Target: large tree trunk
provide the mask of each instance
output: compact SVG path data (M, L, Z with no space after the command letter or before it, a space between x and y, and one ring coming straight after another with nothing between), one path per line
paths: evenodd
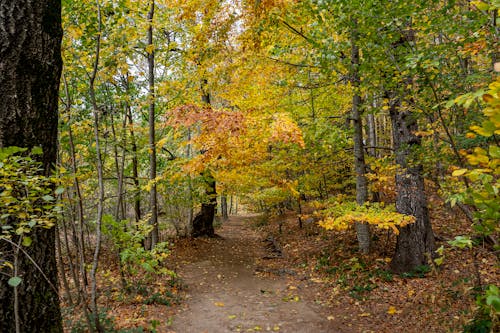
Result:
M16 146L31 148L35 146L42 146L43 154L37 157L42 163L44 175L49 175L56 160L58 113L57 108L59 83L62 65L60 47L62 35L61 22L61 3L56 0L0 0L0 147ZM22 283L17 287L19 306L19 326L17 330L21 332L62 332L62 326L57 287L57 271L55 249L55 229L35 228L30 236L34 242L24 249L44 272L41 272L25 255L20 254L18 261L19 267L18 274L22 279ZM14 308L14 289L7 284L9 272L2 272L7 274L0 274L0 332L16 332ZM3 260L13 261L11 255L16 250L4 240L0 240L0 252Z
M205 202L202 203L201 210L193 219L191 235L193 237L207 236L212 238L215 234L213 224L217 205L216 182L211 172L207 168L203 174L206 188L205 192L207 197ZM211 101L210 94L206 91L207 81L208 80L204 79L201 86L202 92L202 102L207 105L211 105Z
M204 175L205 178L206 188L207 201L202 203L201 210L195 217L193 221L193 226L191 234L192 237L197 237L204 236L213 237L215 234L213 223L215 215L215 211L217 206L216 195L216 184L215 180L209 171L206 171Z
M397 239L396 249L391 264L391 269L397 273L408 272L413 270L420 266L428 264L434 250L434 238L430 222L424 188L424 180L422 174L422 166L410 162L411 155L415 148L420 147L420 138L415 135L418 128L414 114L408 110L402 110L399 101L395 100L391 104L390 113L393 129L393 137L396 156L396 162L400 168L396 175L396 207L398 212L416 217L416 222L400 229L400 233Z

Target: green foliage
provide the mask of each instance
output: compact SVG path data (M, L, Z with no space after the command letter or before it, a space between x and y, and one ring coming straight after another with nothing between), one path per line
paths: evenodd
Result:
M476 316L472 322L464 327L464 332L469 333L486 333L495 332L500 326L500 292L498 286L490 284L486 288L483 294L477 296L476 300L477 308Z
M490 85L488 92L482 95L482 99L485 104L483 111L484 119L480 125L470 126L475 133L469 133L470 138L478 135L485 138L484 144L464 153L470 166L468 169L458 169L453 172L453 176L458 177L465 177L470 181L471 185L457 195L453 196L449 199L453 204L458 200L462 200L466 203L474 206L477 210L475 213L476 222L475 229L483 235L490 235L500 231L500 149L495 137L496 135L500 134L500 77ZM456 103L468 103L470 99L461 99ZM474 101L477 95L473 95Z
M2 228L2 237L11 238L14 234L23 237L28 237L31 230L36 227L50 228L54 226L55 220L60 212L60 206L56 205L53 188L58 181L54 178L43 175L43 170L40 163L34 160L29 156L18 155L17 153L25 151L25 149L14 147L0 149L0 182L1 186L0 199L0 205L2 208L2 213L0 217ZM22 243L28 247L31 240L26 240ZM56 191L60 192L61 188Z
M56 202L55 195L62 193L63 188L57 188L54 194L54 188L58 183L57 178L43 175L41 164L31 157L41 153L41 148L34 148L29 155L26 148L12 147L0 148L0 222L1 230L0 239L16 243L18 246L29 247L32 242L31 233L36 228L50 228L54 226L62 208ZM8 281L11 286L18 286L21 282L20 277L13 277ZM0 268L7 267L13 269L12 263L2 260Z
M401 274L401 277L408 278L424 278L428 272L429 273L431 271L431 267L430 267L427 265L420 265L422 266L418 266L413 270L409 272L404 272L406 273Z
M128 274L135 275L140 272L145 273L146 278L156 275L175 275L172 271L162 265L170 253L169 247L169 243L163 242L159 243L151 250L145 250L143 244L146 239L152 230L152 226L148 223L149 215L136 223L132 223L129 225L127 220L117 221L110 215L103 215L103 233L108 236L120 254L120 260L125 270Z
M451 246L456 247L462 249L466 248L466 247L470 249L472 248L473 244L472 240L467 236L456 236L454 240L448 242Z

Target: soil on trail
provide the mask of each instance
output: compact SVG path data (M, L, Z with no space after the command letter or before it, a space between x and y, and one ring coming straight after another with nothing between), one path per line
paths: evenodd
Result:
M295 284L297 277L291 269L284 267L278 270L267 269L265 262L273 260L272 256L276 254L271 252L265 235L260 234L252 228L252 221L256 217L246 216L244 217L232 217L216 232L220 237L211 239L205 238L195 239L184 245L192 248L188 251L179 251L182 255L174 255L174 259L178 266L176 270L187 290L186 300L173 319L171 329L177 333L195 333L252 332L263 331L297 333L348 332L335 326L335 322L328 319L322 307L314 302L314 293Z

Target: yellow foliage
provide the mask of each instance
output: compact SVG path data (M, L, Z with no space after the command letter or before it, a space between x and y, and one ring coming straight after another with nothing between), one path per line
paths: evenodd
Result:
M327 230L345 230L356 222L369 224L381 229L392 229L396 235L400 233L398 227L403 227L415 222L415 217L396 212L392 205L385 206L377 204L359 206L355 203L351 202L346 202L348 203L340 204L332 209L326 210L327 217L318 223L318 224ZM333 212L336 212L332 215L328 215Z

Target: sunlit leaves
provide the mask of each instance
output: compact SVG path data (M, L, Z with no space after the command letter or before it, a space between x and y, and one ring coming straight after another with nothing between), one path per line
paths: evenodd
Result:
M360 206L353 202L343 202L341 203L335 203L330 207L324 210L322 214L327 215L318 224L327 230L344 230L354 225L354 223L366 223L381 229L391 229L395 234L399 234L399 228L415 222L415 217L397 213L394 206L376 203Z

